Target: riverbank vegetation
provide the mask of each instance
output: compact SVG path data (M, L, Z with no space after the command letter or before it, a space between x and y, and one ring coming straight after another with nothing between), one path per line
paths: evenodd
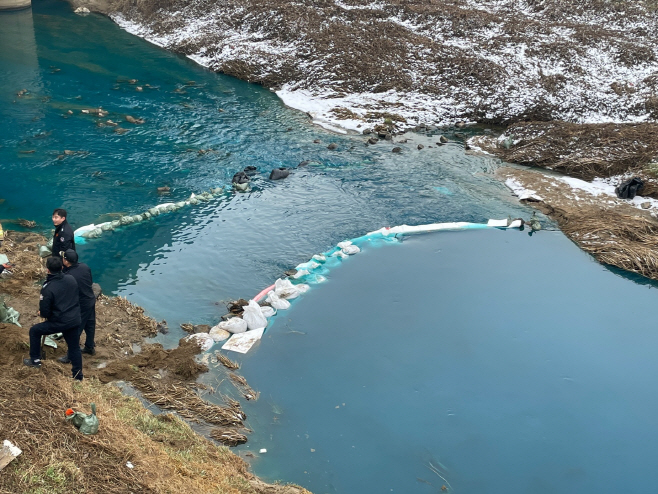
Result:
M57 358L65 354L66 348L46 348L46 357L40 370L21 365L29 349L28 328L39 320L36 314L41 281L46 277L43 261L37 254L37 245L46 241L40 235L9 231L0 249L15 264L11 277L0 279L0 288L5 303L19 311L21 327L6 323L0 323L0 351L3 356L0 366L0 428L3 436L24 452L1 471L0 492L45 494L70 493L177 493L188 492L302 494L307 491L295 486L265 484L249 473L247 463L220 443L230 443L237 437L244 437L246 415L238 402L226 397L224 405L213 404L203 398L208 394L221 395L196 381L196 377L209 368L195 358L200 350L193 342L183 342L173 350L164 350L160 344L144 344L144 338L153 335L163 325L146 316L143 310L124 299L101 295L97 302L96 355L84 357L85 380L81 383L71 379L69 366L58 363ZM89 403L97 405L100 428L97 435L84 436L64 419L67 408L90 413ZM155 414L145 408L139 399L123 394L116 383L150 404L156 403ZM195 433L188 423L206 427L214 441Z

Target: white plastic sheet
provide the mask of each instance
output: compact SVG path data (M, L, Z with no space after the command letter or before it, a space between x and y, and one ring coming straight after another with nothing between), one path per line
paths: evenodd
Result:
M223 350L228 350L240 353L247 353L251 348L255 342L261 339L264 329L260 329L233 335L222 347Z

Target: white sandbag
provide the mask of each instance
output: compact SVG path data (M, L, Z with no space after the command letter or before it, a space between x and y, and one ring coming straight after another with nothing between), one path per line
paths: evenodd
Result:
M271 317L275 315L276 315L276 309L270 306L261 306L261 313L267 318Z
M299 294L299 292L291 282L290 280L286 279L276 279L275 286L274 290L279 297L287 299L291 299L296 298Z
M222 329L218 326L214 326L208 333L216 343L227 339L232 335L229 331Z
M267 296L266 301L271 304L272 307L278 310L285 310L290 307L290 303L285 299L281 298L277 295L275 291L270 291Z
M356 254L360 252L360 248L358 246L354 245L350 245L342 248L342 252L348 255L352 255Z
M337 245L338 248L343 249L347 247L352 245L352 242L348 240L347 241L339 242Z
M342 250L338 250L331 255L334 257L338 257L342 259L345 258L349 257L349 255L344 253Z
M306 292L310 289L310 285L306 284L297 284L295 286L301 295L302 294Z
M241 333L247 331L247 322L243 319L238 317L234 317L224 321L220 322L217 326L218 328L229 332L234 334L237 333Z
M305 276L309 274L309 271L304 269L300 270L298 270L293 276L294 279L297 279L301 277Z
M321 262L325 262L326 260L326 256L321 254L316 254L312 256L312 258L313 260Z
M155 206L155 208L159 210L161 212L167 212L171 211L173 206L174 206L174 203L163 203Z
M265 328L267 324L267 319L262 313L259 305L254 300L250 300L249 305L244 307L244 311L242 317L244 321L246 321L249 330L253 330Z
M200 348L204 352L210 349L215 343L212 337L207 333L198 333L187 336L184 341L194 341Z
M312 260L307 262L303 263L300 264L295 267L296 270L305 270L310 271L319 267L321 265L320 264Z
M313 273L304 279L307 283L316 284L322 283L326 281L327 280L325 276L318 274Z
M507 219L495 220L497 219L489 219L487 223L487 226L494 227L507 227L508 223Z
M84 238L97 238L101 236L102 234L102 229L97 227L92 230L88 231L87 231L81 235Z
M74 236L79 237L83 236L83 234L96 228L96 224L91 224L79 228L74 231ZM52 247L52 245L49 246Z

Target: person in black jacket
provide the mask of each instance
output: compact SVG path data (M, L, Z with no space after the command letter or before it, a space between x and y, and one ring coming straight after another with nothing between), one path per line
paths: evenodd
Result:
M72 228L67 221L67 213L65 209L58 208L53 211L52 218L53 223L56 227L53 239L52 255L62 257L63 252L69 249L75 250L75 246L74 233Z
M82 359L79 345L80 309L77 283L73 276L62 273L62 261L60 257L48 257L46 264L49 274L41 290L38 315L47 320L32 326L29 331L30 341L30 357L23 360L24 365L32 367L41 367L41 336L62 332L67 345L72 365L72 374L74 379L83 380Z
M95 345L94 341L96 322L95 306L96 300L92 287L93 281L91 270L87 264L78 262L78 255L76 251L69 249L64 254L63 261L64 267L63 272L72 276L75 278L78 286L80 310L81 314L81 324L78 333L78 338L82 333L84 329L86 336L85 343L81 353L91 355L95 355ZM68 355L57 359L63 363L69 363L71 357Z

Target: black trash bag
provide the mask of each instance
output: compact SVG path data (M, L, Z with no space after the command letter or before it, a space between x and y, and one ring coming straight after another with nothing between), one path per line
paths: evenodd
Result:
M635 177L622 183L615 188L615 192L618 198L625 199L632 199L640 192L643 187L644 183L640 178Z
M288 177L291 171L285 168L276 168L278 169L273 169L269 177L270 180L276 180L283 179Z
M232 179L232 183L241 184L247 183L249 182L249 178L247 174L243 171L240 171L235 174Z

